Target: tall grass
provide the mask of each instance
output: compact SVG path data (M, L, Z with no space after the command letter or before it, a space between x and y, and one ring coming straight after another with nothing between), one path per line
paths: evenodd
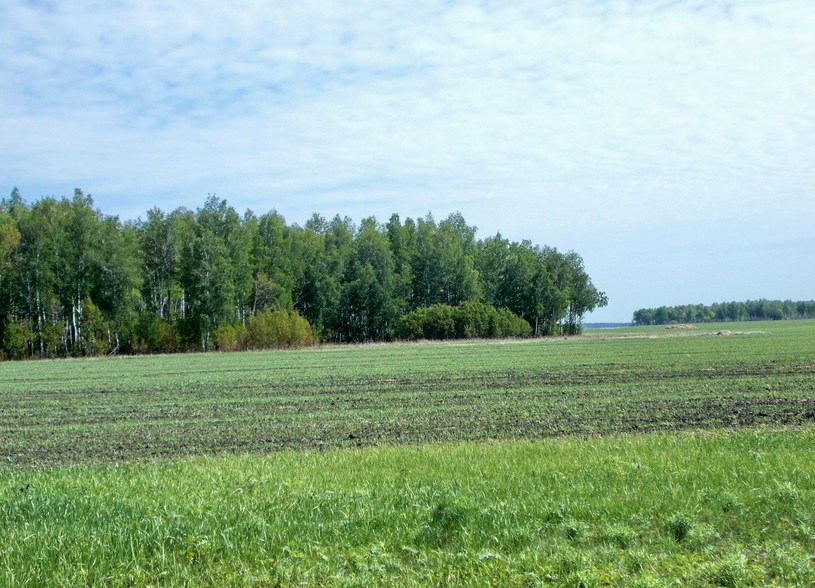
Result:
M176 585L261 586L290 585L457 585L666 586L812 585L815 581L815 429L692 433L530 441L387 446L340 450L190 458L175 461L103 466L80 465L38 469L10 469L0 472L0 585L93 585L118 586Z

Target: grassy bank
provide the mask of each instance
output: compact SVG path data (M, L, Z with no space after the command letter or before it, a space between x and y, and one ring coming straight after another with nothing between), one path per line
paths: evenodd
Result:
M282 451L267 455L206 456L140 464L59 466L52 468L7 468L0 473L0 585L140 585L274 586L279 585L426 585L689 586L812 585L815 581L815 472L815 429L791 431L719 431L477 443L452 443L313 451Z

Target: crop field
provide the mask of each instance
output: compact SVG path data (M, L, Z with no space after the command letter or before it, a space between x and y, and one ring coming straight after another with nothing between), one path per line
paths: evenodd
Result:
M0 586L392 586L456 585L551 586L811 586L815 578L815 321L704 325L692 330L668 330L661 327L618 329L563 339L326 347L290 351L1 363L0 373Z
M702 332L719 330L718 324L680 333L662 328L617 330L568 339L325 347L292 351L176 355L0 363L0 459L11 465L103 462L204 453L266 451L289 448L323 448L434 441L539 438L557 435L768 425L799 425L815 421L815 321L731 324L724 327L744 334L705 336Z

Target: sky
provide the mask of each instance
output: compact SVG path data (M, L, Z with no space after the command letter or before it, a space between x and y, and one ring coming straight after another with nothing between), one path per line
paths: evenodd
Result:
M224 198L239 211L278 211L291 223L302 224L314 213L386 220L391 216L444 218L458 210L483 238L496 234L580 253L594 284L608 295L610 305L589 315L587 322L628 321L636 308L763 298L809 300L815 297L815 4L810 0L647 0L355 1L304 0L300 2L139 0L95 1L3 0L0 11L0 198L17 186L27 201L72 195L75 187L91 194L101 212L135 220L151 209L200 208L209 193Z

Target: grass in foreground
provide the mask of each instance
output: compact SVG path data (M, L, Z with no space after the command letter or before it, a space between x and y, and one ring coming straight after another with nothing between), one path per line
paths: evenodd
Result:
M0 460L9 465L113 462L206 453L264 451L292 448L327 448L390 443L492 439L540 438L556 435L768 425L800 425L815 422L815 320L708 325L692 332L674 332L661 328L623 329L567 339L331 347L294 351L259 352L0 363ZM723 328L742 334L725 337L706 337L702 333Z
M0 472L0 585L54 585L154 586L163 585L262 586L291 585L425 585L686 586L815 585L815 428L795 431L755 431L633 435L503 442L438 444L209 457L137 464L61 466L47 469L13 468Z

